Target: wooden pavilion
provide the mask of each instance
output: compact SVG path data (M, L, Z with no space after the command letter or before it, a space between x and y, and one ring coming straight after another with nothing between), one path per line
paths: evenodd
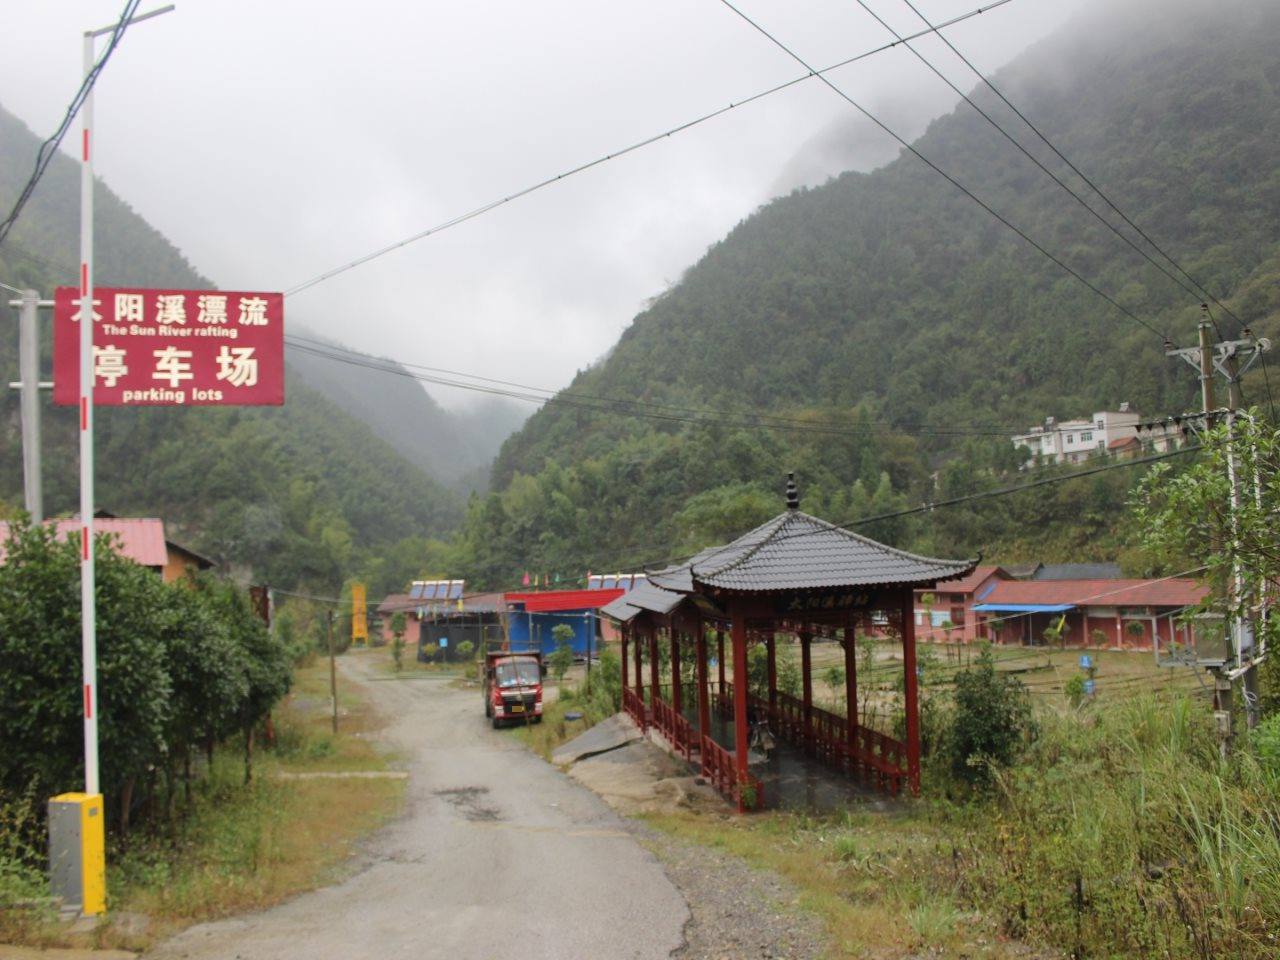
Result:
M800 511L795 479L788 475L786 511L729 544L704 550L685 563L649 573L648 579L600 611L621 626L623 707L644 732L655 726L679 754L699 764L702 773L741 811L760 807L764 801L762 783L748 771L749 713L767 717L772 733L821 761L895 794L905 785L916 794L920 784L920 735L912 592L968 575L978 561L925 558L881 544ZM877 614L884 614L901 639L904 676L905 743L858 723L855 650L857 630ZM813 706L810 644L815 636L832 636L844 646L846 717ZM775 634L796 634L801 650L802 695L799 699L777 689ZM747 651L753 643L764 643L767 651L767 693L761 697L749 691ZM696 727L685 713L681 647L694 644ZM713 739L711 711L732 722L732 751ZM669 642L671 678L669 688L660 683L659 633ZM718 677L713 683L709 677L708 629L716 634ZM733 679L726 678L725 632L731 641ZM650 676L646 689L641 652L646 648Z

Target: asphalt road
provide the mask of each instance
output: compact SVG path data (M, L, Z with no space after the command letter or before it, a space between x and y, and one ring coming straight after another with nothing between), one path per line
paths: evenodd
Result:
M680 947L689 908L656 859L628 834L615 814L597 797L486 723L478 691L451 689L446 679L369 682L380 708L393 719L383 735L405 760L410 775L405 815L372 838L367 865L348 880L257 914L192 927L150 953L151 957L231 960L448 958L452 960L664 958ZM340 662L348 676L367 677L360 658L346 657Z

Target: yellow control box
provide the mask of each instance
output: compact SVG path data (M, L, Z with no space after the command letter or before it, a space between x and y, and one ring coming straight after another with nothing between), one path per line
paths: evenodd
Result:
M66 793L51 798L48 805L50 878L53 895L69 907L77 907L82 915L93 916L105 912L105 835L103 798L100 794Z

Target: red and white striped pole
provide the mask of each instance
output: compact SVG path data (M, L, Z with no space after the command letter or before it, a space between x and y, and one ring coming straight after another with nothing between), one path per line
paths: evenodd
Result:
M99 710L97 684L95 577L93 542L94 486L93 396L94 372L93 339L93 210L94 188L92 159L93 139L93 93L91 87L82 106L81 222L80 227L80 347L79 351L80 381L79 400L80 445L81 588L85 775L85 793L92 795L100 793L97 719ZM83 38L83 63L85 78L89 77L94 67L94 32L87 32Z

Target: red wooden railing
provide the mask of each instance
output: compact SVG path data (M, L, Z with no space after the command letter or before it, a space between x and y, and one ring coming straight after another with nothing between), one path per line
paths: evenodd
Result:
M734 763L734 755L709 737L702 737L700 746L701 772L721 793L737 805L740 810L761 808L764 802L763 785L759 779L748 773L745 782L739 783Z
M848 743L846 718L813 705L809 710L810 723L806 729L803 701L782 691L776 691L776 705L772 710L767 699L749 693L749 705L760 715L769 717L770 729L779 738L799 746L822 761L858 777L895 796L907 778L905 744L872 729L858 725L853 746ZM726 683L717 704L723 715L732 717L732 683Z
M642 698L633 690L629 688L623 688L623 704L625 712L629 715L640 728L642 732L646 732L649 724L648 711Z
M654 724L676 751L691 761L695 747L691 725L688 720L671 705L660 698L653 700L653 712Z

